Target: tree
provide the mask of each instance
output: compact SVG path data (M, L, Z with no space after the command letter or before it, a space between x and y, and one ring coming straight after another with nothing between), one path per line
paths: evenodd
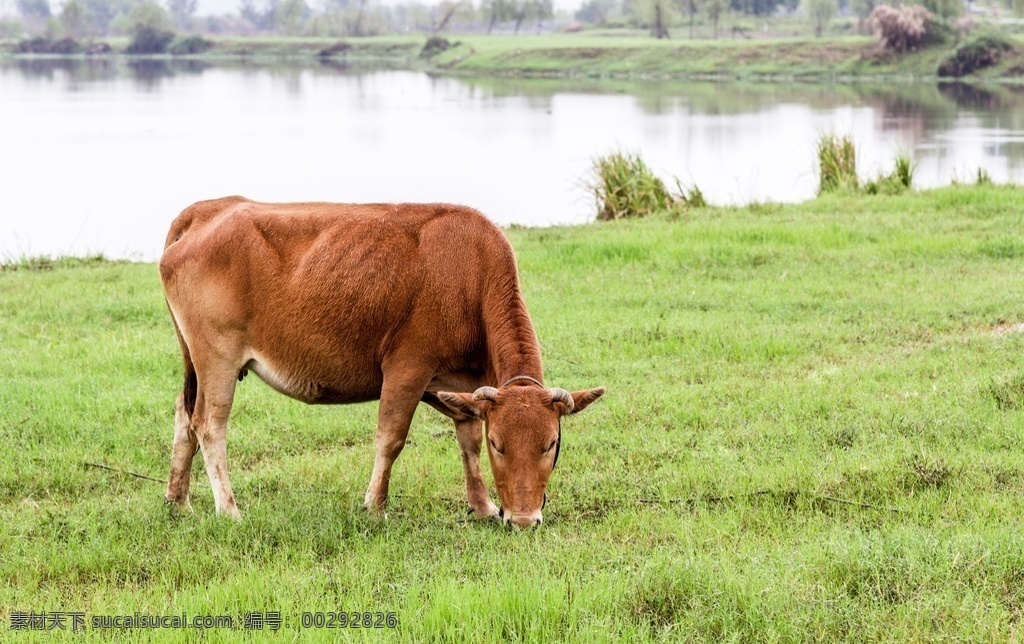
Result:
M170 16L162 7L151 0L145 0L135 5L128 15L128 32L132 35L138 34L141 30L146 29L169 31L172 26Z
M692 41L694 37L694 28L695 16L699 9L701 3L700 0L681 0L682 7L687 13L689 17L689 37Z
M191 20L197 9L198 0L167 0L167 7L174 24L180 28L187 28Z
M276 7L274 15L274 24L279 31L287 35L297 35L301 34L305 23L308 19L310 14L310 9L304 0L285 0Z
M603 24L611 14L615 4L614 0L587 0L573 16L577 21L595 25Z
M77 0L68 0L63 6L58 18L61 24L65 34L69 37L77 39L83 35L86 21L85 10L82 4Z
M441 13L441 19L433 29L433 33L438 33L445 28L461 5L462 1L456 2L451 2L447 1L441 3L437 8Z
M132 54L152 54L165 52L174 38L170 17L161 6L150 0L146 0L136 5L131 11L127 19L127 32L133 36L125 52Z
M857 25L858 31L863 31L866 27L868 18L877 3L876 0L850 0L850 8L858 19Z
M16 0L16 6L19 14L28 19L43 20L51 16L51 11L48 0Z
M948 19L956 18L964 14L965 10L965 5L964 0L921 0L921 4L933 14Z
M713 25L714 38L717 39L718 33L719 22L722 15L728 7L726 0L706 0L706 10L709 18Z
M649 27L651 35L656 38L669 38L669 34L668 27L673 18L672 8L669 0L642 0L639 5L639 10L641 23Z
M78 0L84 9L85 19L85 29L89 32L98 34L107 33L116 19L124 23L135 5L135 0Z
M481 6L482 11L489 14L489 19L487 33L490 34L497 23L506 21L513 17L514 7L512 0L484 0Z
M836 0L806 0L805 5L805 9L810 20L813 26L816 37L821 37L825 28L834 16L837 10Z
M535 16L537 20L537 26L539 31L544 20L548 20L554 17L553 8L553 0L536 0L535 9Z
M259 30L264 31L268 31L272 29L274 25L274 20L278 5L277 0L269 0L264 3L263 9L258 8L255 0L241 0L239 11L241 17L250 23Z
M512 17L515 21L514 34L518 34L520 27L525 20L532 9L534 4L533 0L518 0L513 4Z

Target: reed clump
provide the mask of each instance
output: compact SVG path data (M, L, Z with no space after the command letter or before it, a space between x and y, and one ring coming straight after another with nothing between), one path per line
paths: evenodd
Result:
M643 217L657 211L669 210L678 200L671 194L661 179L657 177L637 153L617 151L607 155L596 158L593 166L595 178L587 187L596 199L598 220L613 220L632 217Z
M817 144L817 153L819 169L819 194L844 190L855 190L858 186L856 170L856 156L855 147L851 137L832 134L822 134L819 138Z
M876 179L868 181L863 188L869 194L897 194L909 189L912 185L915 166L909 154L903 151L896 153L894 161L894 169L888 175L879 175Z

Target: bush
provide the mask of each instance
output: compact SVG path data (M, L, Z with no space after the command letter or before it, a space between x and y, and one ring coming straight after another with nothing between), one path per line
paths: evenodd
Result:
M46 54L56 54L65 55L77 53L81 51L81 46L74 40L70 38L66 38L59 40L54 40L44 37L37 37L25 40L19 42L15 49L17 53Z
M1014 49L1012 44L1003 34L986 33L972 37L956 49L950 56L940 63L937 74L941 77L954 77L958 78L998 63L1003 53Z
M322 50L318 54L318 58L329 58L339 54L343 54L353 48L348 42L341 41Z
M204 53L213 47L214 43L200 35L190 35L176 41L171 45L169 50L172 55L191 55Z
M433 36L427 40L419 55L422 58L429 58L445 51L453 46L447 39L437 36Z
M950 28L940 21L935 19L927 9L919 5L894 7L886 5L878 5L871 12L867 21L875 35L879 37L882 44L885 49L901 53L931 44L947 41L950 34Z
M159 54L167 52L169 45L173 41L175 36L173 32L149 27L142 27L135 31L134 37L126 49L125 53L138 55L143 54Z

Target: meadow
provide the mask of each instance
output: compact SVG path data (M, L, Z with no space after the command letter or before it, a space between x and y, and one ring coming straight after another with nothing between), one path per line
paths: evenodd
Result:
M229 434L228 462L243 521L217 518L200 457L194 466L193 516L170 510L162 500L172 437L173 401L182 384L180 358L154 264L65 259L10 262L0 272L0 637L25 642L151 637L163 641L241 641L254 634L240 626L246 612L281 612L283 639L323 641L370 636L412 641L852 641L1011 640L1024 619L1024 415L1024 217L1017 187L957 186L885 197L839 191L799 205L696 208L576 227L507 230L517 253L525 296L542 343L548 384L572 389L604 385L609 392L586 412L565 421L560 464L552 478L542 528L522 532L468 519L458 449L450 422L426 407L417 413L406 449L395 465L387 520L360 509L372 464L376 404L312 408L282 397L252 376L240 383ZM87 615L234 615L234 629L10 633L13 612L81 611ZM302 629L302 613L322 611L395 612L395 629Z

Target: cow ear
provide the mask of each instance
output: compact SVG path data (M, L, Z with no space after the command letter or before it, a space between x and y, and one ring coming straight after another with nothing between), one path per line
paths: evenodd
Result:
M443 392L437 392L435 395L445 406L454 413L462 416L477 419L481 419L490 401L481 399L474 399L474 394Z
M570 394L574 403L573 409L568 413L574 414L583 410L602 396L606 390L603 386L587 390L575 391Z

